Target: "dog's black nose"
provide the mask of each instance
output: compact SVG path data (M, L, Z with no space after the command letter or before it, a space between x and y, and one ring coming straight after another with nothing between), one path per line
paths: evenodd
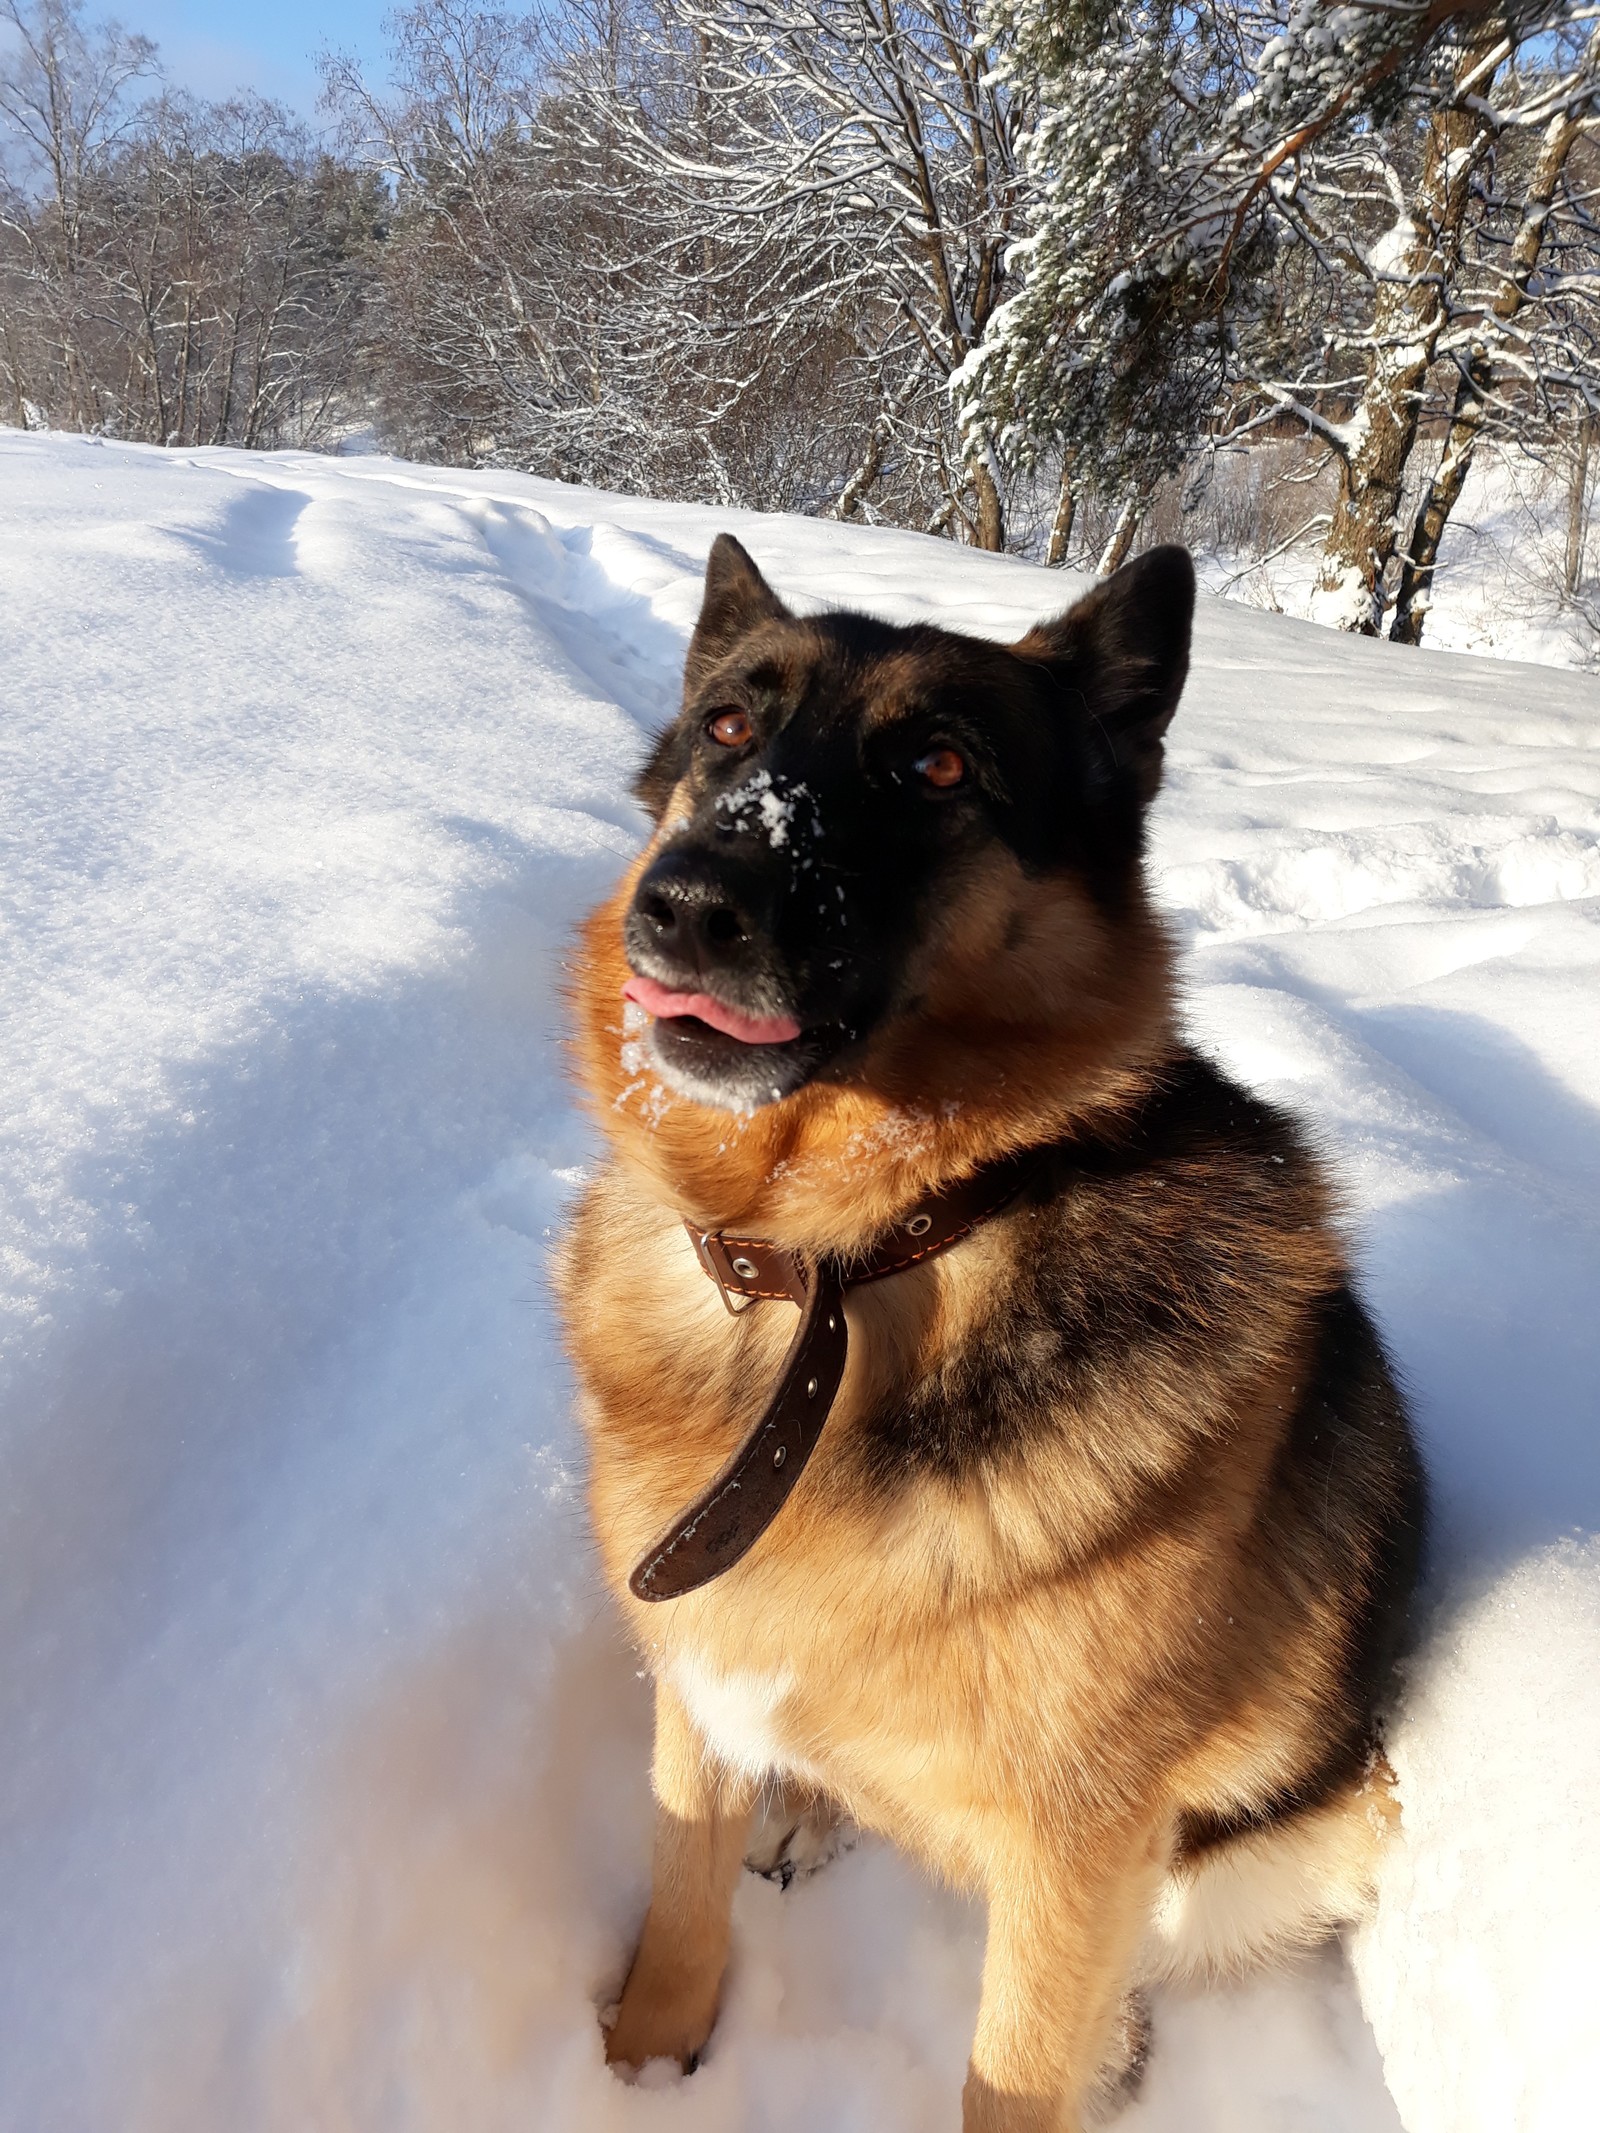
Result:
M676 967L675 974L706 974L740 960L763 931L761 900L751 884L741 882L725 866L705 856L682 850L663 852L641 878L634 898L634 915L640 938L661 958Z

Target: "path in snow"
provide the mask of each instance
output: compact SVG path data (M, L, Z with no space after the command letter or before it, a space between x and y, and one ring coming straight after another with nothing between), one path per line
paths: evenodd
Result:
M646 1875L648 1705L590 1566L565 1378L544 1296L544 1241L589 1146L560 1076L561 944L640 834L626 773L671 702L706 545L732 522L785 591L1009 636L1065 599L1061 578L917 537L628 501L519 478L287 455L176 454L0 431L5 1120L0 1126L0 1699L8 1751L0 1777L0 2124L28 2133L325 2129L567 2133L953 2129L982 1946L977 1916L871 1845L786 1897L751 1881L739 1893L739 1957L714 2054L687 2086L627 2091L604 2073L592 2011L627 1957ZM1399 1741L1409 1831L1354 1967L1376 2043L1342 1960L1158 2009L1158 2051L1130 2133L1487 2133L1578 2124L1600 2073L1589 1928L1600 1898L1600 1556L1581 1538L1599 1527L1600 687L1577 675L1398 652L1208 601L1156 825L1160 890L1191 948L1191 1019L1228 1064L1311 1121L1342 1168L1370 1294L1412 1385L1439 1476L1437 1621Z

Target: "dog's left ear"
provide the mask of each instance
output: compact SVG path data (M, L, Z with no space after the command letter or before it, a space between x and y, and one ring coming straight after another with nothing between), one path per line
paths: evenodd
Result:
M1046 664L1063 689L1080 700L1089 724L1091 744L1107 754L1112 767L1131 773L1142 803L1153 799L1161 780L1164 734L1176 709L1187 674L1195 594L1194 569L1186 548L1167 544L1150 550L1121 568L1058 619L1035 627L1013 647L1018 656Z
M728 534L718 535L709 552L701 609L687 654L685 670L686 692L744 636L764 621L793 619L742 544Z

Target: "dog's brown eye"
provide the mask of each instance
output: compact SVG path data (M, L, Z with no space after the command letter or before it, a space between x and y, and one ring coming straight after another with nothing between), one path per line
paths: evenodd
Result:
M917 759L913 766L918 775L931 785L939 789L949 789L961 783L966 776L966 765L962 756L952 748L936 748Z
M719 713L709 720L707 729L711 737L724 747L740 747L752 738L752 727L745 713L734 708Z

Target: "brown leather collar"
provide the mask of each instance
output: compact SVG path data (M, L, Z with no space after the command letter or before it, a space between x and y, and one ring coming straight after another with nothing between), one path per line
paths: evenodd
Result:
M630 1590L642 1601L659 1601L687 1594L730 1568L748 1552L780 1512L821 1435L844 1372L848 1347L843 1299L849 1289L905 1270L954 1244L1014 1200L1047 1151L1035 1148L1003 1160L918 1204L865 1254L847 1258L828 1256L812 1263L764 1240L686 1226L705 1270L732 1313L767 1299L794 1301L802 1315L772 1393L756 1423L708 1487L643 1556L629 1577Z

